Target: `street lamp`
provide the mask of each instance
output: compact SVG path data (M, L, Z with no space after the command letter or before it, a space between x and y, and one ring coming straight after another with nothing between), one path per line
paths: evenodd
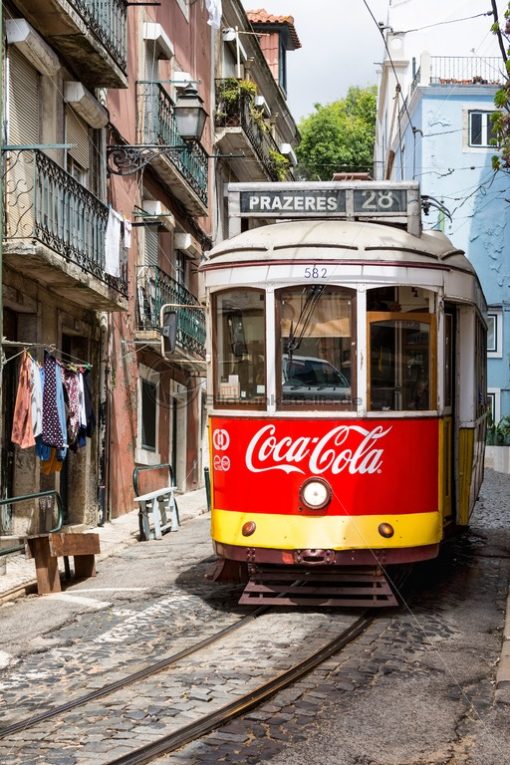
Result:
M172 156L172 152L189 152L192 148L192 141L200 142L206 119L208 115L203 106L203 101L194 85L191 81L184 89L173 107L173 116L180 141L180 144L162 144L158 143L136 144L132 145L128 144L111 145L107 147L108 169L111 173L119 175L130 175L140 170L157 157L163 155ZM152 81L149 85L155 85Z
M189 141L194 140L199 141L203 131L206 119L208 115L203 106L203 101L193 83L189 83L179 97L174 107L174 114L178 131L183 140Z

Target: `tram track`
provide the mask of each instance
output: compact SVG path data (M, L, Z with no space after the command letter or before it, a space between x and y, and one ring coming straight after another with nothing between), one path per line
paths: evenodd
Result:
M359 636L373 621L375 617L364 614L339 635L305 659L284 672L264 683L232 702L172 733L163 737L124 756L108 761L104 765L143 765L152 761L161 755L168 754L189 743L196 740L240 715L249 711L280 691L302 678L309 672L317 667Z
M96 761L102 765L128 765L149 762L163 754L174 751L256 707L279 691L297 681L352 641L372 622L374 615L336 614L330 615L293 612L282 613L268 606L262 606L234 623L177 653L49 710L13 723L0 729L0 755L17 751L23 763L23 752L40 730L45 754L75 753L77 763L81 753L90 755L88 733L93 731L96 742L99 729L104 749ZM108 756L117 747L116 725L122 719L120 730L129 730L132 738L122 746L142 745L109 761ZM194 686L210 694L211 710L203 708L208 704L185 703L186 689ZM154 740L157 733L150 725L151 709L158 702L161 706L157 726L162 734ZM79 719L80 737L71 741L67 732L76 726ZM321 642L313 653L307 653L307 646ZM100 706L92 703L109 695L110 699ZM244 634L231 635L244 626ZM139 718L132 714L135 707L140 713ZM256 620L267 613L267 620ZM150 681L159 673L158 681ZM291 654L298 654L292 662Z
M49 720L75 708L82 706L158 673L170 667L179 661L211 645L223 637L239 629L268 610L270 606L261 606L232 624L228 625L221 630L193 644L186 648L119 679L73 699L63 704L27 718L22 719L4 727L0 727L0 739L17 732L28 729L39 723Z

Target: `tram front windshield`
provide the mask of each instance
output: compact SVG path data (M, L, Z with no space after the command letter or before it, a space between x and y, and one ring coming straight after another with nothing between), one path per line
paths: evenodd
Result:
M276 292L276 308L279 319L279 351L276 356L281 360L281 406L299 403L308 404L340 404L349 409L353 406L352 379L355 366L353 362L353 309L355 301L355 292L346 289L321 285L309 285L283 289Z
M214 399L217 406L265 409L268 404L268 379L278 409L356 409L357 325L356 290L329 285L314 284L289 286L275 291L274 314L267 316L266 290L248 287L225 289L213 296L213 317ZM435 402L436 332L432 296L426 290L406 287L367 289L367 352L361 349L367 360L367 410L372 412L431 410ZM274 347L276 356L266 359L266 328L274 334L269 345Z

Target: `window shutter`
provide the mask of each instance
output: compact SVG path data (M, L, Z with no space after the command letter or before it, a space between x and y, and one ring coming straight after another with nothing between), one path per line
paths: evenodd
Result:
M89 170L90 160L90 152L89 129L85 122L79 118L76 114L70 107L66 107L66 143L75 145L68 149L68 153L77 164L85 170Z
M21 144L35 144L40 143L40 91L39 87L40 79L39 73L15 47L11 46L9 50L9 143L16 145Z
M159 235L157 227L145 227L145 266L158 266L159 260Z

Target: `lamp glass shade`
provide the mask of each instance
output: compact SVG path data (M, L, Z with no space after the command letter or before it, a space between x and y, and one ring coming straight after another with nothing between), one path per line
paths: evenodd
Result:
M200 140L202 134L206 119L208 115L203 106L203 102L196 89L192 84L189 84L178 99L174 109L175 118L179 134L185 140Z

